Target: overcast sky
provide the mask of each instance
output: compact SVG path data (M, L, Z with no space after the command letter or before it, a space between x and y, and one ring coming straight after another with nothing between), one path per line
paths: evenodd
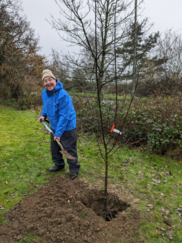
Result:
M23 13L27 16L27 20L31 23L31 26L35 31L36 36L39 36L40 41L40 45L42 48L40 54L48 56L52 53L51 52L52 48L59 52L64 51L62 52L66 52L74 50L67 46L67 44L61 41L56 31L52 29L46 19L50 19L50 14L54 14L56 18L61 16L59 14L58 8L54 0L22 0ZM182 0L146 0L142 6L143 11L142 14L143 17L147 17L150 19L150 23L154 23L153 31L157 31L164 32L167 30L172 28L175 31L179 31L176 33L181 34L182 32Z

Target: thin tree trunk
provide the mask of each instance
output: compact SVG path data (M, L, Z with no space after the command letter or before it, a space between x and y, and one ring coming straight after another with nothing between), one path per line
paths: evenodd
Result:
M107 201L108 195L107 191L108 181L108 157L107 148L107 144L105 147L105 201L104 208L106 215L107 213Z

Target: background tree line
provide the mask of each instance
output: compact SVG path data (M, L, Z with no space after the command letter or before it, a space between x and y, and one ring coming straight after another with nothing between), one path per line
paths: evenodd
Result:
M105 1L98 3L97 16L97 23L98 63L98 75L101 89L106 93L114 94L115 81L118 80L118 90L120 95L131 93L133 74L134 43L135 39L134 34L135 29L133 21L131 19L133 12L129 10L133 2L117 1L121 5L117 8L116 19L114 24L114 1L110 0ZM176 93L181 92L181 72L182 68L181 63L182 40L180 34L179 36L174 32L168 31L163 35L158 32L152 34L150 30L152 26L149 22L147 18L137 22L137 66L139 78L136 96L146 96L162 94L167 96ZM75 14L76 18L72 18L68 26L62 20L56 20L53 15L51 25L60 33L63 32L69 36L69 38L60 35L63 40L67 40L70 44L80 46L80 51L77 56L70 54L61 54L53 50L52 55L52 60L50 65L54 70L58 77L64 84L66 89L78 92L89 91L96 91L95 74L95 56L94 27L88 17L90 12L93 11L94 1L89 1L88 11L85 15L80 12L82 4L79 0L70 6L70 0L60 0L59 2L66 6L68 12L66 14L61 10L64 17L68 19L69 12ZM117 62L117 76L115 73L114 64L115 54ZM124 12L125 18L121 17ZM104 8L103 6L108 6L108 9Z
M48 62L45 57L38 54L39 47L38 40L25 17L20 16L21 8L20 0L0 0L0 96L5 99L14 98L18 99L23 96L25 92L30 93L34 91L41 90L41 73L43 68L47 67L53 70L59 80L63 82L66 90L80 92L96 90L94 57L95 49L94 34L93 27L89 21L85 21L85 16L79 15L82 23L86 25L82 29L75 18L73 22L80 27L72 30L69 42L80 46L80 51L78 56L67 54L62 55L53 50L52 53L52 59ZM134 25L130 17L133 11L127 11L131 4L121 1L120 5L116 14L116 22L114 25L114 10L112 6L112 0L108 0L108 11L101 6L97 10L98 36L97 34L98 52L102 50L98 56L98 75L101 87L104 93L114 93L115 79L117 78L118 82L118 90L120 95L131 93L133 72L132 66L133 62L134 34ZM141 96L172 95L181 92L181 64L182 42L181 37L171 31L166 32L163 38L159 32L151 34L148 32L152 26L150 25L147 18L137 23L137 63L139 76L139 80L136 95ZM56 30L62 30L70 34L69 28L62 23L58 22L52 17L51 23ZM114 63L115 53L117 62L117 77L114 72ZM70 11L76 11L80 14L79 7L73 4ZM126 17L123 19L119 17L121 13L126 13ZM114 42L114 27L117 33ZM87 30L87 34L84 38L84 29ZM63 3L69 5L69 1L63 1ZM91 11L91 3L88 7L88 11Z
M13 98L18 99L23 96L24 92L29 93L33 91L36 91L41 79L41 74L43 67L45 63L45 58L37 53L40 48L38 44L38 39L35 37L34 30L30 28L30 25L26 19L20 15L21 7L21 2L18 0L0 0L0 97L6 99Z

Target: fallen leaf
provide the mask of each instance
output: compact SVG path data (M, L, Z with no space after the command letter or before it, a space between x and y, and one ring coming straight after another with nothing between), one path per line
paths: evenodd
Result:
M3 205L0 205L0 210L4 210L4 209Z
M182 211L182 207L181 206L177 208L178 211Z
M166 212L166 210L162 207L159 209L163 212Z
M181 218L181 213L180 213L178 211L176 212Z
M167 230L163 228L159 228L161 229L160 230L165 231Z
M165 234L168 235L169 239L172 240L173 238L173 231L171 229L170 231Z
M155 183L160 183L160 180L152 179Z
M165 217L164 215L164 219L163 222L169 226L172 226L172 224L166 215Z
M139 171L137 174L146 173L143 171Z
M8 184L7 180L6 183L7 184Z
M140 201L140 199L136 199L132 202L135 203L137 202Z
M172 212L169 210L167 210L165 211L166 215L168 215Z
M144 212L147 213L151 212L150 211L150 209L148 209Z
M146 205L151 209L155 208L154 207L154 206L150 204Z

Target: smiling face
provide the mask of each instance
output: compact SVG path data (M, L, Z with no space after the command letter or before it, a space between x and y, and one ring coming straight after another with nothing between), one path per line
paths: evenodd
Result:
M47 90L50 91L54 90L54 89L56 85L56 80L50 77L45 77L43 83L44 81L44 85Z

